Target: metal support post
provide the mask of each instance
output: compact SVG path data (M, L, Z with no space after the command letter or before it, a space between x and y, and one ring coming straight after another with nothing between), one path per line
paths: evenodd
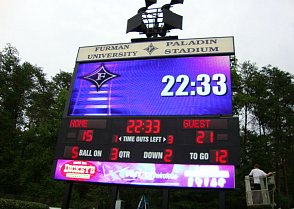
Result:
M66 182L66 188L64 192L62 207L62 209L69 209L70 202L72 189L73 185L73 182Z
M162 209L168 209L169 205L169 190L167 189L163 189L163 196Z
M112 189L111 205L111 209L115 209L116 201L118 196L119 188L118 186L113 186Z
M225 209L225 191L224 190L220 190L219 193L219 209Z

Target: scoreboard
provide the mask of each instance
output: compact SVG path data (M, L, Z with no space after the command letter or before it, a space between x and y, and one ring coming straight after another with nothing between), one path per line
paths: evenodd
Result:
M149 56L130 59L118 58L108 60L104 57L118 55L132 55L130 49L139 45L135 43L130 45L104 46L97 46L86 56L81 48L79 52L70 92L60 130L56 150L52 176L56 180L79 181L98 183L178 187L213 188L235 188L235 182L234 176L235 166L239 166L239 123L238 118L232 116L232 108L230 68L230 53L213 56L186 56L152 56L150 50ZM159 46L166 43L165 47L177 45L170 42L159 41L152 44L146 43L147 48L141 48L148 51L151 46L160 50ZM201 43L196 41L187 40L187 43ZM88 57L84 60L80 57ZM113 54L109 56L111 50ZM137 52L132 54L141 54Z
M102 119L82 118L68 118L63 121L60 136L63 140L58 143L57 148L56 157L62 159L97 160L101 161L122 162L159 163L190 164L230 164L237 165L239 162L238 148L239 144L238 139L238 118L218 118L196 117L143 117L135 118L123 117L121 118Z

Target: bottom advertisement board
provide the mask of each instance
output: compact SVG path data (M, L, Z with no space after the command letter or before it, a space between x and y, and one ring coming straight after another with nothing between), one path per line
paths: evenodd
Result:
M235 169L234 165L197 165L175 164L165 164L143 163L108 162L97 161L63 160L59 159L56 163L55 170L53 178L57 180L90 182L95 183L118 184L129 185L165 187L197 188L218 188L231 189L235 188Z

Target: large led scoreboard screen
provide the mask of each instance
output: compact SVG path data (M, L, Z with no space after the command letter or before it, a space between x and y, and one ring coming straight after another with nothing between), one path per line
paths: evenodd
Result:
M232 99L230 71L230 59L229 55L233 53L232 37L214 39L197 39L180 41L182 48L176 47L176 42L161 41L152 43L136 43L127 45L101 46L91 47L79 50L74 76L56 148L54 167L52 174L54 179L63 180L113 184L121 184L178 187L213 188L235 188L235 165L239 165L239 137L238 118L231 117L232 113ZM191 48L191 44L213 49L209 52L201 52L201 48ZM173 49L175 54L169 54Z
M79 64L74 84L68 112L68 116L118 116L165 115L209 115L232 114L231 84L230 71L230 60L229 56L212 56L208 57L161 58L157 59L135 60L103 62L84 63Z

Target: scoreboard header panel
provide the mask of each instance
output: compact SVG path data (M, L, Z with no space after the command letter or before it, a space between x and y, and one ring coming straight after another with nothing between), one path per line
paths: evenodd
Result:
M234 37L213 37L209 38L186 39L176 40L170 40L154 41L131 43L125 43L106 45L101 45L85 47L80 47L77 58L77 62L89 62L105 60L130 59L135 59L161 57L189 56L218 55L231 55L235 54L234 43Z
M215 56L211 57L199 57L165 58L138 60L109 61L105 62L80 63L77 68L69 104L67 116L144 116L148 115L157 116L204 115L227 115L232 114L232 107L230 67L230 60L229 56Z

